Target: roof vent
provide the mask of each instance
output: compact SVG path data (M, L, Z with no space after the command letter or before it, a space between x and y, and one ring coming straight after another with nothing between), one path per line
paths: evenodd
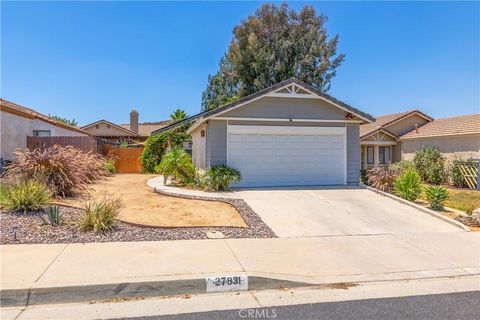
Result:
M414 128L415 126L415 132L418 133L419 132L418 129L418 123L415 123Z

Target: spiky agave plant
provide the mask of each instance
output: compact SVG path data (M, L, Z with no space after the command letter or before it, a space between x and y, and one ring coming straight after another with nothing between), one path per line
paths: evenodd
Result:
M448 190L445 188L441 186L430 186L425 189L425 194L429 202L432 209L435 210L442 210L444 206L445 201L448 199Z
M53 206L49 206L44 209L44 211L45 215L41 217L42 223L46 225L59 226L63 224L64 220L59 206L55 205Z

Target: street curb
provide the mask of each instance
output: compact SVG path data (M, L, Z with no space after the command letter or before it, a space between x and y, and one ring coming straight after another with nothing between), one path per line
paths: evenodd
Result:
M145 282L122 283L79 286L73 286L42 288L0 290L1 301L0 303L2 307L14 307L34 305L67 303L82 302L92 302L119 299L128 299L142 297L186 295L207 293L206 282L205 278L195 279ZM262 290L314 286L315 284L285 280L254 276L250 276L248 280L248 290Z
M459 228L465 231L470 232L470 228L459 222L432 210L419 205L394 195L360 183L359 185L369 190L384 196L392 199L416 209L426 213L432 216L442 220Z

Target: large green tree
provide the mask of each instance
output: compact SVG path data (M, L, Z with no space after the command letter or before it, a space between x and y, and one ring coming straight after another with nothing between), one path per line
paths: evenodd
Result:
M327 91L338 67L344 59L344 54L337 54L338 35L329 38L325 24L328 18L322 14L318 14L312 6L305 6L298 12L289 8L287 4L278 5L272 4L263 4L256 12L234 28L232 38L226 53L220 60L219 69L215 75L209 75L207 87L202 96L202 109L206 110L218 107L292 77L295 77L323 91Z

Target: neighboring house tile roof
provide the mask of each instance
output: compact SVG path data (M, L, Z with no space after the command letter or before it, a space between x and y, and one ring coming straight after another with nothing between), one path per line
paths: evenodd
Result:
M171 122L170 120L163 120L165 121L153 122L149 122L141 123L138 125L139 129L139 135L145 137L146 137L150 136L152 132L168 126ZM120 126L122 127L130 130L130 124L121 124Z
M388 131L386 127L393 123L406 118L411 115L417 113L430 120L434 119L430 117L422 112L418 110L414 109L415 110L410 110L402 112L391 114L376 117L376 121L372 123L364 124L360 126L360 138L363 138L369 136L375 132L381 129ZM388 132L392 134L394 133Z
M137 134L129 129L122 126L117 125L109 121L102 119L84 126L83 125L82 129L86 129L94 126L98 124L103 123L107 124L124 132L130 136L137 136Z
M369 121L376 121L370 114L361 111L333 97L322 92L316 88L305 83L295 78L291 78L277 84L244 97L234 102L221 107L201 112L196 115L187 118L155 131L151 133L154 134L166 131L201 118L206 119L216 114L230 109L254 99L260 96L267 94L290 84L296 84L301 87L303 87L334 104L336 104L356 115Z
M440 119L436 119L418 128L418 130L413 130L401 136L400 139L411 139L453 135L474 134L480 134L480 114L473 114L471 115L466 115Z
M3 99L0 99L0 110L6 112L14 114L25 118L34 119L38 119L64 129L66 129L88 135L91 135L86 131L85 131L80 128L70 125L64 123L53 119L48 116L31 109Z

